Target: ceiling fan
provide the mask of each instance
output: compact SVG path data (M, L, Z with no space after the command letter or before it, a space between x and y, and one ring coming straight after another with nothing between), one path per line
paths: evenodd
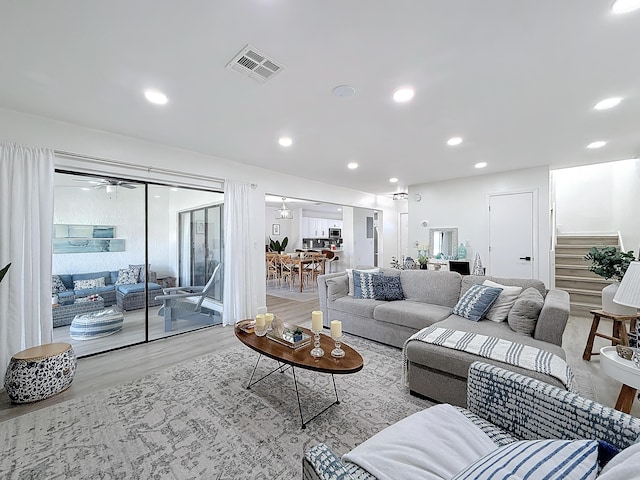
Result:
M138 184L136 184L121 180L103 179L89 182L93 184L93 188L97 189L104 188L108 191L113 190L113 187L121 187L129 189L133 189L137 188Z

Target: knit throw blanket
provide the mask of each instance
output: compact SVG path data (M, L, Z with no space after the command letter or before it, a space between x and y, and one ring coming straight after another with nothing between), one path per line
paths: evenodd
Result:
M405 376L408 369L408 359L406 353L406 344L412 341L420 341L477 355L486 358L506 363L518 367L552 376L561 381L567 390L576 392L573 373L569 365L560 357L552 353L533 347L494 337L478 334L431 326L427 327L411 336L406 342L403 351L403 360Z

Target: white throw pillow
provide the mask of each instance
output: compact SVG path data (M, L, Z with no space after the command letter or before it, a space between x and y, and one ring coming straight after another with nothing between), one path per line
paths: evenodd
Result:
M522 291L522 287L511 286L507 286L496 283L489 280L485 280L482 285L498 288L502 288L502 292L484 317L495 322L503 322L507 320L508 314L515 301Z
M353 272L354 269L346 269L347 274L348 278L348 285L349 283L348 294L350 296L354 296L355 290ZM357 269L358 271L363 272L369 272L376 273L380 271L380 269L378 268L374 268L372 269Z

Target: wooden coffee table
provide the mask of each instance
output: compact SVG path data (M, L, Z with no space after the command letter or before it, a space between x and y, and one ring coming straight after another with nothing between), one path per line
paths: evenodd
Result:
M335 347L335 343L332 338L324 334L320 334L320 346L326 352L322 358L315 358L311 356L310 352L313 347L313 338L310 345L296 349L281 344L269 339L265 336L261 337L254 334L242 331L239 327L252 320L243 320L235 325L235 335L245 345L259 353L258 359L255 365L248 384L247 389L274 373L291 368L301 420L302 428L305 429L307 424L333 406L340 403L335 383L334 375L341 374L350 374L360 371L363 367L363 360L360 354L352 348L342 342L341 347L345 351L345 356L341 358L333 358L330 353ZM305 421L302 410L295 372L295 368L300 368L317 372L331 374L336 399L332 404ZM279 362L279 366L262 377L253 381L256 370L262 356L266 356ZM313 337L313 333L305 328L301 328L305 333ZM286 368L282 364L290 366Z

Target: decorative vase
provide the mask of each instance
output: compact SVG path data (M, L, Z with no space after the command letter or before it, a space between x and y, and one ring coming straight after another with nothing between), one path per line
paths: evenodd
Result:
M462 242L458 248L458 250L457 255L459 260L463 260L466 259L467 253L466 247L465 247L463 243Z
M280 337L283 335L285 327L284 321L281 317L275 316L272 322L272 330L274 334Z
M605 312L620 315L635 315L637 310L636 308L626 306L613 302L613 299L617 291L620 284L619 282L615 282L603 288L602 293L602 308Z

